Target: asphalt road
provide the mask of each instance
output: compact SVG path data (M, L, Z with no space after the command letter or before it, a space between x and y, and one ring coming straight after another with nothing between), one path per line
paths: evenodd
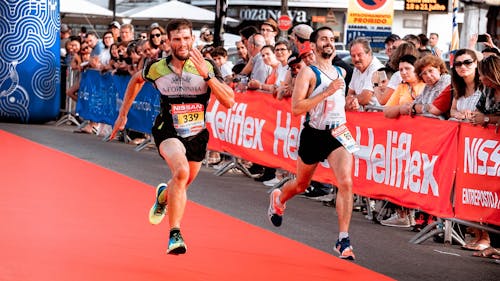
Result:
M446 246L429 239L418 245L407 242L416 234L410 230L387 227L375 224L368 220L359 212L354 212L351 224L350 235L355 251L357 264L399 280L455 280L459 281L486 280L500 280L500 265L489 259L472 257L472 252L463 250L457 245ZM338 234L337 222L335 209L324 205L320 202L300 197L295 198L288 203L283 225L277 229L268 222L266 214L269 188L241 174L227 173L222 176L215 176L213 168L203 167L198 177L187 192L189 200L222 212L259 227L264 228L326 252L333 254L332 248ZM64 125L57 127L52 124L38 125L28 125L0 123L0 129L34 141L129 176L148 184L153 187L169 178L168 169L153 147L136 152L133 145L116 142L103 142L100 137L93 135L73 133L74 126ZM71 173L75 171L60 170L61 173Z

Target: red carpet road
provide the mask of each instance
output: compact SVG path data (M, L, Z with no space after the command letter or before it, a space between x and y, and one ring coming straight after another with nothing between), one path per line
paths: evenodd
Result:
M0 281L51 281L148 280L301 280L393 280L388 277L315 249L194 203L189 201L183 223L183 232L188 248L187 255L173 256L165 254L168 232L167 221L158 226L150 225L147 218L148 211L154 199L153 189L145 184L120 174L0 130L1 177L0 202Z

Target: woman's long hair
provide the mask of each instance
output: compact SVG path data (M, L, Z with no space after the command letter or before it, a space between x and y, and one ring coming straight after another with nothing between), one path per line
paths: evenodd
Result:
M458 99L466 94L466 85L465 81L462 77L458 75L454 66L453 66L451 71L452 73L452 85L454 89L454 97ZM478 63L478 59L476 54L473 50L467 49L458 49L454 56L455 59L460 56L466 54L470 55L473 60L477 63ZM474 83L474 90L477 90L481 85L479 78L479 74L477 66L475 70Z

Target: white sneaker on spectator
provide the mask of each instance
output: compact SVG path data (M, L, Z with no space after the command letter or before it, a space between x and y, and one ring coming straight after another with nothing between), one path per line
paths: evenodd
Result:
M401 217L396 213L389 218L385 220L382 220L380 223L385 226L398 227L410 227L410 222L408 216L407 216L403 218Z
M282 180L277 178L278 177L274 177L273 179L266 181L263 182L263 184L270 187L274 186L280 182Z

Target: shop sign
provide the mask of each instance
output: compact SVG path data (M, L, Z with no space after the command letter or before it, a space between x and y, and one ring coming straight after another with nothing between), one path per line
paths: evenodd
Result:
M278 20L281 15L281 11L279 10L250 8L248 9L241 9L240 12L239 19L243 21L247 20L248 21L264 21L269 18L273 18L274 20ZM291 18L292 22L301 23L308 23L307 14L306 10L289 10L287 15Z

